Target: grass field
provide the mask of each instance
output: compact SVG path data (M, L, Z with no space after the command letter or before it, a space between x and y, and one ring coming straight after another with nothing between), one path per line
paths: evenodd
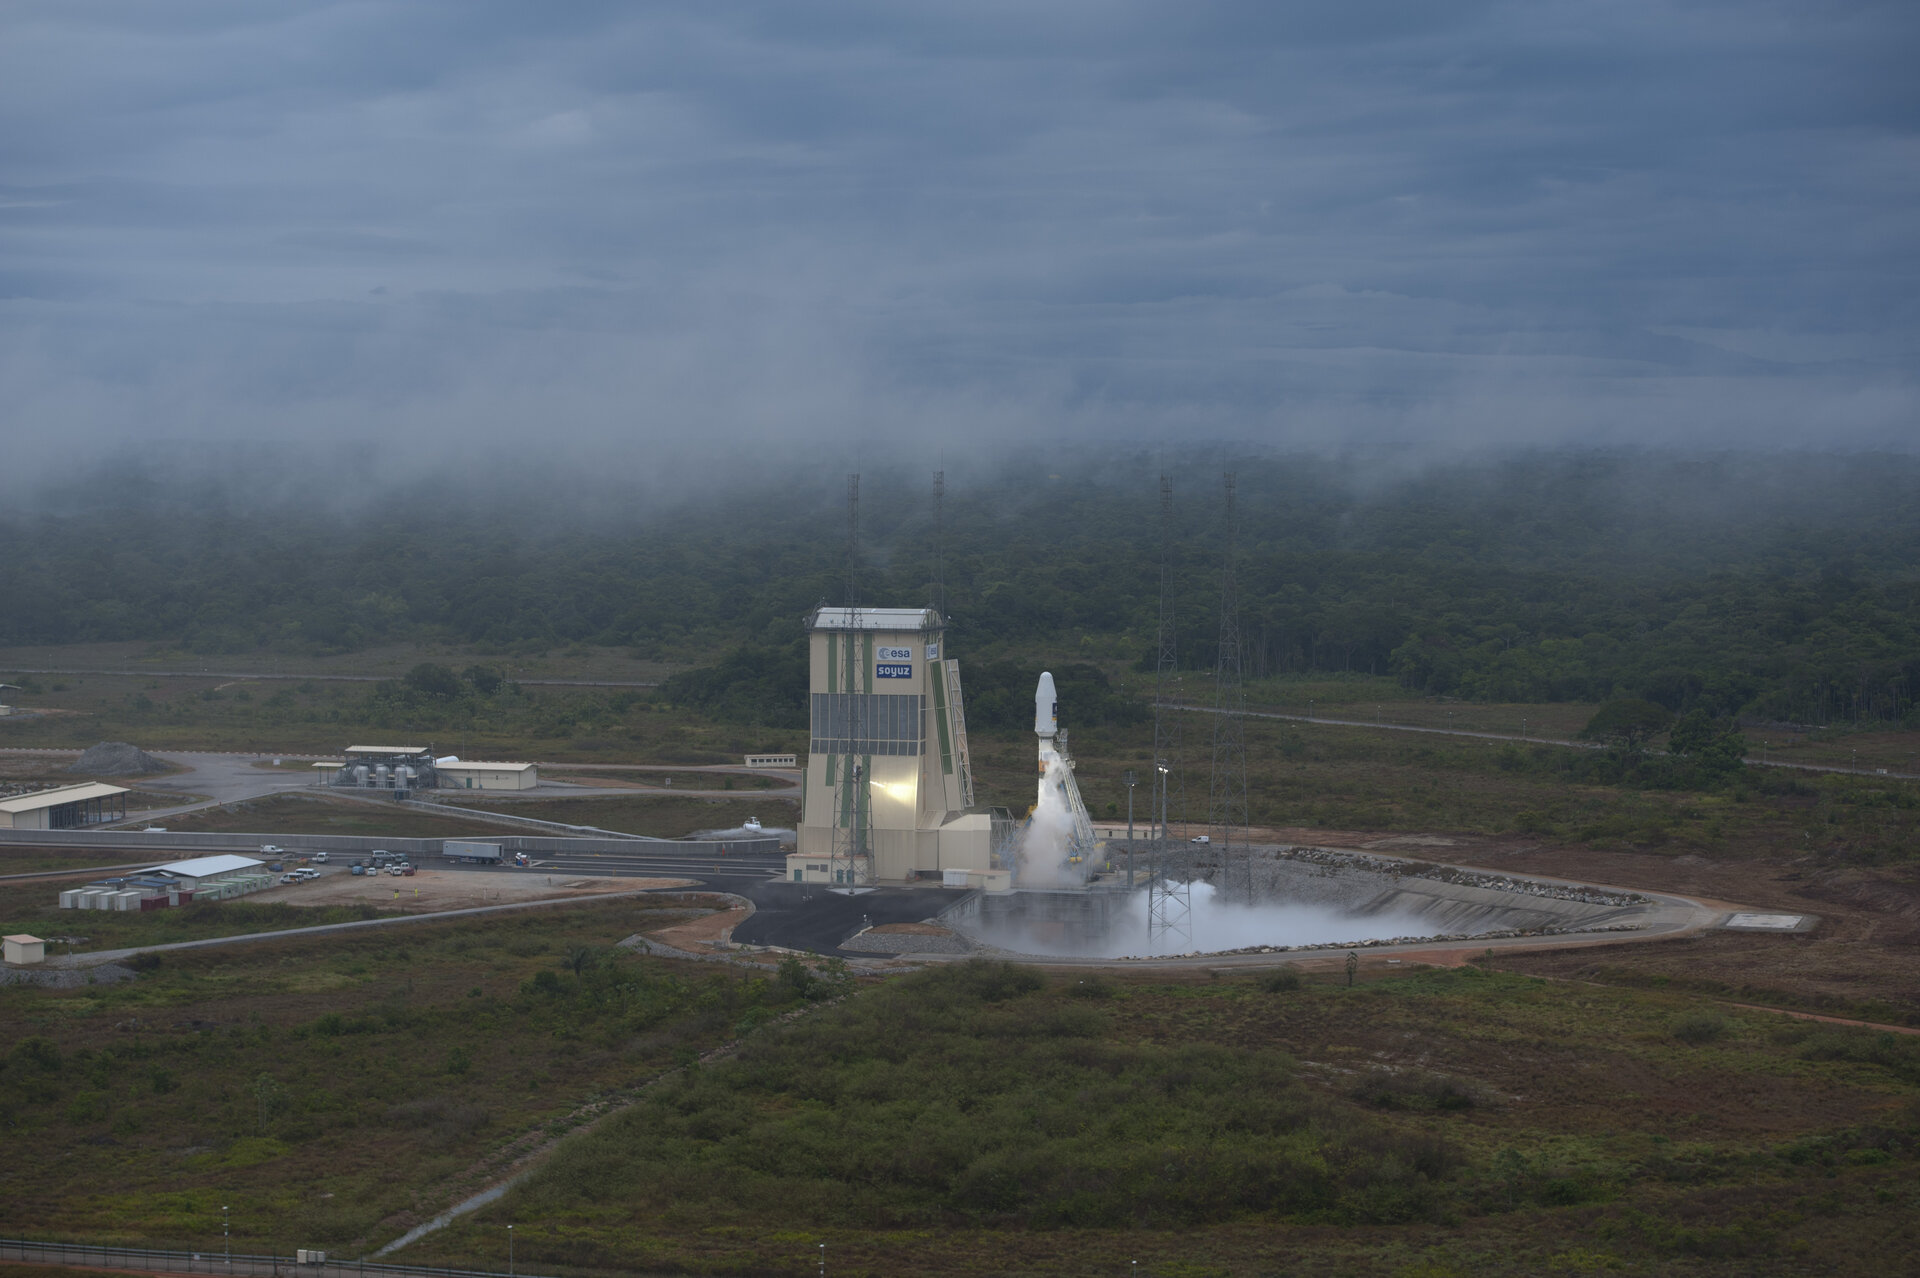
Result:
M102 740L126 740L156 753L171 749L232 750L329 758L360 739L402 737L468 758L659 764L737 764L746 751L804 749L805 731L778 731L714 724L688 712L655 706L644 689L536 686L510 687L493 699L440 705L393 704L377 701L375 685L362 682L90 673L33 679L38 693L10 694L24 710L41 712L0 718L0 748L84 748ZM18 682L3 665L0 681Z
M430 838L502 833L504 827L455 813L439 813L389 802L329 797L323 794L298 793L275 795L201 810L168 818L166 828L170 831L222 833L238 832L283 835L320 834Z
M1669 994L1573 987L1471 969L1360 984L1268 988L1260 978L1054 977L977 964L902 980L793 1025L756 1031L738 1057L671 1082L601 1129L566 1145L548 1168L499 1203L408 1249L411 1259L476 1264L514 1221L521 1265L546 1271L811 1274L821 1242L839 1274L1095 1274L1261 1274L1795 1273L1817 1254L1821 1272L1875 1274L1920 1244L1915 1156L1920 1130L1920 1042L1728 1011Z
M741 1020L803 1005L793 983L638 957L608 947L696 898L661 896L421 924L340 941L307 938L159 955L133 983L66 989L0 987L0 1122L10 1156L0 1174L0 1229L12 1236L91 1239L205 1249L219 1231L219 1206L230 1205L236 1251L320 1247L349 1255L398 1233L509 1157L581 1123L590 1112L730 1037Z

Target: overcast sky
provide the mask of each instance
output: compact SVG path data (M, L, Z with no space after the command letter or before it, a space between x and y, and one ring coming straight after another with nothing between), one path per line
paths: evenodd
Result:
M1920 341L1920 5L1836 0L1225 3L954 0L582 3L7 0L0 14L0 405L14 461L50 441L196 438L533 439L544 453L633 444L804 439L872 447L1060 436L1184 440L1911 445Z

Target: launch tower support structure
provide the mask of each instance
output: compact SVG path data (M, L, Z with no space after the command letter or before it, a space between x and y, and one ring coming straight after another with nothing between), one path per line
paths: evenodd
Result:
M1148 952L1179 952L1192 947L1190 846L1170 834L1170 809L1183 808L1184 794L1180 771L1180 713L1177 703L1177 645L1172 574L1172 490L1170 477L1162 475L1159 480L1161 548L1160 606L1154 708L1154 794L1158 830L1150 845L1148 896ZM1178 787L1182 803L1176 804L1169 800Z

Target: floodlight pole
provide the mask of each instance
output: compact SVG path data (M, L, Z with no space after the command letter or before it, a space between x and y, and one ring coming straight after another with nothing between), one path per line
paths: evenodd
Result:
M1134 884L1135 867L1134 830L1134 791L1137 781L1137 773L1132 769L1125 771L1124 778L1128 791L1128 868L1127 884L1130 889Z
M227 1269L231 1271L231 1259L229 1213L229 1207L224 1204L222 1208L223 1216L223 1248L225 1255L225 1262Z
M514 1235L513 1233L514 1227L511 1223L506 1226L509 1238L509 1276L511 1278L514 1273L515 1262L514 1261Z

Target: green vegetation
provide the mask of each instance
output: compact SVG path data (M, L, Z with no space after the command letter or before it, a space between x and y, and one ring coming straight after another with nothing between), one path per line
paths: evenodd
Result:
M501 1202L407 1249L413 1259L462 1265L488 1253L506 1220L515 1222L521 1264L549 1272L808 1273L823 1242L838 1273L1125 1273L1132 1259L1148 1274L1295 1272L1533 1274L1571 1267L1663 1275L1766 1271L1768 1259L1820 1252L1825 1272L1876 1274L1912 1208L1920 1126L1920 1041L1722 1011L1669 994L1564 987L1470 968L1373 982L1224 980L1196 985L1142 973L1048 982L1021 968L976 962L888 983L789 1025L754 1028L736 1057L674 1078L596 1131L568 1143L540 1173Z
M1369 462L1189 455L1176 465L1179 650L1188 669L1208 669L1216 649L1219 471L1237 468L1242 516L1242 618L1250 674L1356 672L1389 677L1411 692L1499 702L1599 701L1633 695L1673 711L1809 723L1906 721L1920 696L1919 460L1904 456L1692 456L1589 453L1523 456L1440 465L1400 478ZM523 657L587 643L715 669L675 684L675 698L743 722L796 727L794 640L801 615L840 592L844 520L827 477L795 476L782 491L616 516L596 512L590 493L522 483L500 501L416 492L347 519L282 509L249 514L223 492L121 483L48 497L48 510L0 520L0 644L153 640L205 654L334 653L407 640L475 645L494 656L434 664L373 693L367 711L395 724L489 718ZM1076 458L1071 482L1052 479L1043 459L1013 457L999 473L952 487L945 523L945 600L969 657L1152 665L1159 575L1151 457ZM935 545L921 476L869 475L863 597L895 603L927 598Z
M291 939L154 956L134 982L63 989L0 986L0 1131L11 1156L0 1172L0 1229L13 1237L76 1238L204 1249L219 1235L220 1205L230 1205L236 1251L320 1247L351 1255L400 1232L394 1221L424 1203L449 1202L499 1174L500 1157L560 1134L730 1036L742 1019L810 1005L791 980L637 957L613 944L695 897L660 897L417 924L340 940Z

